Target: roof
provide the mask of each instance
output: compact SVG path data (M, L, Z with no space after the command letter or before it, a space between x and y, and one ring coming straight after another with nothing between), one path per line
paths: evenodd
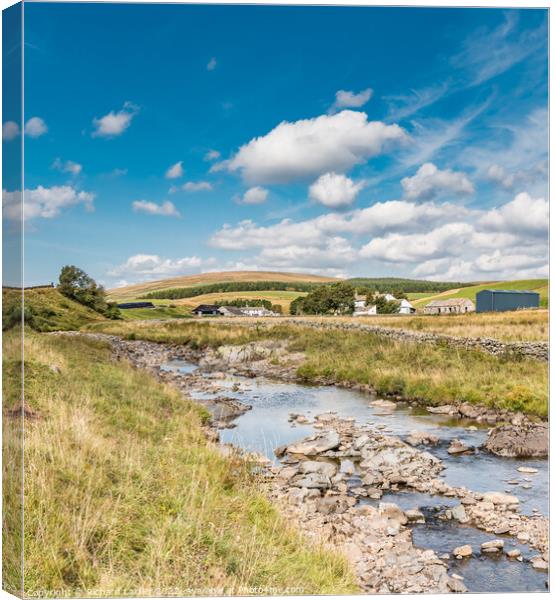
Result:
M496 293L503 294L535 294L539 295L539 293L535 291L531 290L511 290L489 289L484 289L486 290L482 290L477 294L484 292Z
M215 305L202 304L198 306L191 312L211 312L218 311L220 307Z
M243 315L242 309L234 306L221 306L220 309L224 309L232 314L239 316Z
M463 306L469 304L467 303L474 304L471 300L467 298L451 298L453 299L440 300L436 300L431 302L426 305L426 307L437 307L458 306Z
M146 302L132 302L117 304L118 308L122 309L145 308L155 308L153 303L145 301Z

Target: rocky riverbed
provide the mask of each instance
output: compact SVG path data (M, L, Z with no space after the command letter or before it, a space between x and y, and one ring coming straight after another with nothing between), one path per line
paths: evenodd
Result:
M540 426L519 415L490 414L477 407L445 406L431 411L367 394L372 390L342 390L330 387L302 387L295 383L297 367L305 357L291 352L280 342L221 348L201 354L186 348L99 336L110 341L117 357L152 372L204 405L211 413L219 439L249 453L263 469L270 497L307 536L342 550L353 564L362 589L367 593L394 592L521 591L544 589L548 559L548 520L534 505L546 483L544 462L503 458L527 453L518 431L529 433L536 457L543 455ZM487 573L504 572L506 580L487 585ZM487 423L498 423L487 438ZM288 383L271 383L269 376ZM508 584L508 589L492 586Z

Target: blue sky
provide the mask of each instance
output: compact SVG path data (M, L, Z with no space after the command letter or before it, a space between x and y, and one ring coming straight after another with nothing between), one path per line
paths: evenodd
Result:
M30 285L55 280L62 264L75 263L108 286L209 270L264 269L358 276L396 275L457 280L486 280L547 275L547 10L537 10L68 4L29 3L25 4L25 124L14 129L19 117L4 110L3 141L8 152L25 135L26 283ZM4 219L17 226L15 205L19 182L4 177Z

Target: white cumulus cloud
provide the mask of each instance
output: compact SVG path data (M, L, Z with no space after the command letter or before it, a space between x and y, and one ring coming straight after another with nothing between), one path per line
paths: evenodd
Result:
M32 138L37 138L45 134L48 130L47 126L45 122L42 118L38 117L31 117L25 124L24 131L26 135Z
M439 192L448 192L460 195L466 195L474 193L474 186L466 174L462 172L457 172L450 169L442 170L438 169L436 165L432 163L425 163L420 167L415 175L411 177L405 177L401 181L405 196L412 200L434 198Z
M220 158L221 154L218 150L211 149L205 154L204 159L206 161L212 161L216 160Z
M93 193L84 191L79 191L73 187L65 185L66 186L55 186L48 188L42 186L32 189L26 189L23 196L24 210L24 216L25 220L37 218L52 218L58 216L63 209L83 203L87 211L92 211L94 207L93 202L95 197ZM3 191L3 212L5 218L15 221L21 221L21 191Z
M69 173L76 176L80 174L82 170L82 165L71 160L63 161L58 157L53 163L52 167L62 172Z
M355 182L344 175L333 173L326 173L318 178L309 188L309 197L319 203L330 208L343 208L352 204L358 194L365 185L364 181Z
M95 128L92 134L93 137L114 137L122 134L130 126L132 119L138 114L138 107L130 102L126 102L120 111L111 111L102 117L93 119L93 124Z
M335 100L331 108L332 111L347 108L360 108L369 101L373 94L373 91L370 87L357 93L352 91L342 90L337 91L335 95Z
M169 167L166 172L165 177L169 179L174 179L182 177L184 173L182 165L182 161L178 161L178 162Z
M484 228L499 231L507 231L525 234L540 235L547 235L549 224L549 208L548 201L543 198L534 199L527 192L523 192L516 195L513 200L497 208L490 210L480 219L480 223Z
M237 203L242 204L251 205L256 204L260 204L264 203L267 199L269 193L267 189L259 186L256 186L249 189L241 196L237 196L235 199Z
M166 258L153 254L137 254L130 257L123 263L115 267L108 272L108 275L114 277L125 277L130 278L134 276L142 276L143 278L162 277L170 275L175 275L186 274L197 270L205 264L212 264L213 259L204 260L197 256L193 256L174 259Z
M284 121L267 134L253 139L241 147L232 158L214 165L211 170L220 170L225 169L231 172L240 172L245 181L255 184L282 183L316 177L327 172L344 172L393 147L408 141L409 137L405 130L395 124L388 125L379 121L369 122L366 114L362 112L344 110L339 113L291 122Z
M139 200L132 203L133 209L136 212L140 212L152 215L178 217L181 215L172 202L166 201L160 204L145 200Z
M206 181L199 181L197 182L189 181L183 184L182 189L189 192L194 192L209 191L213 189L212 184Z

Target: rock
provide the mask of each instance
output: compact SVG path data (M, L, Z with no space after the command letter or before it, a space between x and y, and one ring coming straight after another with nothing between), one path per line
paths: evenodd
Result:
M278 447L274 450L274 454L279 458L285 455L287 451L287 446L283 445Z
M538 473L538 469L537 468L522 466L517 468L517 471L524 473L533 474Z
M414 508L415 509L409 509L405 511L405 514L409 522L414 523L423 523L425 522L425 518L423 513L418 509Z
M415 430L410 432L409 436L406 438L406 442L413 446L424 444L429 445L436 445L439 441L439 437L435 435L428 432L422 431L417 431Z
M291 481L292 485L297 487L311 489L326 489L331 487L330 478L320 473L309 473L303 476L298 476Z
M458 593L464 593L468 590L467 589L463 582L458 578L453 577L449 577L447 581L447 585L449 589L453 592Z
M337 471L337 467L332 463L320 461L304 461L299 464L299 471L305 474L312 473L316 473L321 474L331 479L335 475Z
M395 402L390 401L381 399L380 399L370 402L370 405L374 407L390 410L394 410L397 406Z
M452 518L462 523L465 523L469 521L466 512L464 505L460 504L451 509Z
M428 412L435 414L454 414L458 412L457 408L451 405L441 405L443 406L433 407L427 407Z
M536 570L547 571L548 569L548 563L544 560L542 556L538 555L538 556L531 557L530 562L533 568L538 569Z
M495 539L481 544L481 548L482 552L497 552L503 549L504 545L504 541L499 539Z
M473 449L467 446L461 441L457 439L453 439L447 451L450 454L458 454L467 452Z
M528 532L522 531L517 533L517 539L521 542L528 542L530 539L530 535Z
M525 423L516 425L506 425L494 428L489 434L484 446L485 449L497 455L507 457L547 457L548 453L549 437L548 425L544 423Z
M515 505L519 504L519 499L515 496L498 492L487 492L483 494L483 502L490 502L496 505Z
M453 555L457 558L464 558L472 556L473 550L471 546L467 544L456 548L453 551Z
M339 447L341 440L340 435L335 431L329 431L318 435L312 436L301 441L292 444L287 447L287 452L293 454L299 454L309 456L316 455Z
M406 515L402 509L397 505L393 503L380 503L378 507L379 514L388 518L394 520L403 525L407 523L408 519Z
M521 551L518 549L512 549L506 552L507 557L512 558L519 558L517 557L521 556Z
M495 529L494 532L495 535L501 535L508 534L510 531L510 527L508 526L502 526Z

